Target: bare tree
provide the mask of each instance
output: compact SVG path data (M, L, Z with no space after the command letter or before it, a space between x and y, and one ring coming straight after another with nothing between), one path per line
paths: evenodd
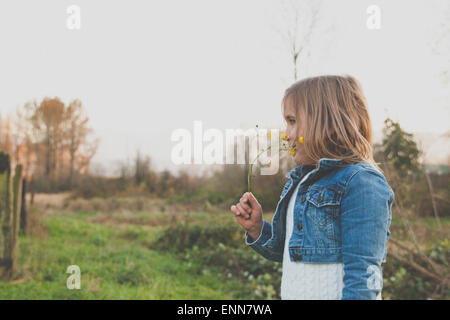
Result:
M95 154L99 144L99 139L89 140L92 130L89 125L89 119L84 111L81 101L77 99L73 100L66 106L59 98L45 98L39 103L35 101L29 102L17 110L17 118L15 123L17 139L17 158L25 167L26 176L34 175L52 183L59 180L58 185L64 185L69 188L72 184L75 172L82 173L88 172L89 163Z
M83 173L89 173L89 166L93 157L96 153L98 149L100 143L100 139L95 137L90 138L92 139L86 139L79 147L75 155L76 163L75 161L76 167L76 172Z
M293 67L293 75L294 81L297 81L299 77L300 63L302 62L303 58L310 54L310 46L313 33L319 21L319 15L322 1L290 0L284 3L282 15L283 19L284 27L278 31L282 39L288 50Z
M145 181L146 178L150 170L151 160L149 156L142 156L139 150L138 149L137 154L135 160L134 174L135 180L135 184L138 185Z
M11 137L11 121L9 117L3 118L0 114L0 151L10 154L12 150L12 145L13 143Z
M69 162L69 185L71 186L73 182L73 178L75 163L75 159L76 153L79 149L86 141L87 136L93 131L88 125L89 118L84 114L84 112L81 101L75 98L68 106L65 113L65 119L66 129L65 127L67 149L68 149L70 159ZM89 157L89 161L96 152L91 148L88 153L93 155ZM98 148L95 146L95 150Z
M26 107L30 113L29 121L31 122L35 136L35 139L43 141L45 148L45 175L48 177L55 173L57 166L58 155L63 143L63 123L65 116L65 104L57 97L55 98L44 98L42 102L38 105L35 100L33 103L26 104Z
M16 143L15 150L15 163L19 163L23 165L23 174L25 178L30 179L33 169L32 162L34 146L32 140L32 127L31 122L27 121L27 117L23 109L18 107L16 109L16 113L14 123L14 134Z

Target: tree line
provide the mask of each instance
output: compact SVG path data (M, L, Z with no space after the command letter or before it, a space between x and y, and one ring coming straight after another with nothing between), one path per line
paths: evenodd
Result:
M89 124L89 119L80 100L75 99L66 104L57 97L52 98L46 97L41 102L34 101L28 102L17 108L14 116L0 117L0 150L10 155L12 167L20 163L23 167L23 176L30 181L30 188L42 192L52 192L71 189L81 174L89 173L89 164L97 149L99 140L92 137L93 131Z

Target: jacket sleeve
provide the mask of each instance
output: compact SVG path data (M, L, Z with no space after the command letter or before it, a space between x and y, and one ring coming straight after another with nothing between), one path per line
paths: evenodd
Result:
M389 229L391 218L391 208L394 198L394 194L383 175L377 171L370 169L362 169L354 174L347 184L341 207L342 247L344 270L344 286L341 299L375 299L381 291L383 283L381 264L385 256L387 242L389 237Z
M259 236L256 240L251 238L247 231L245 234L245 243L257 252L267 259L278 262L282 262L283 256L284 243L280 243L280 241L271 240L273 235L273 219L272 224L264 220L263 225L261 232ZM280 199L285 195L292 183L291 179L286 182L284 186L281 194ZM278 208L279 202L277 208Z
M255 241L246 231L245 236L245 243L257 252L267 259L274 261L281 262L283 258L282 251L276 248L279 247L274 245L269 241L272 237L272 224L264 220L262 229L259 236Z

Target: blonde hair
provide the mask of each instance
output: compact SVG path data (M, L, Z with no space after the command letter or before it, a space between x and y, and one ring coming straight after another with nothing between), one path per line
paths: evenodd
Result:
M342 76L330 75L307 78L296 82L286 89L282 102L282 109L289 100L295 106L297 122L304 124L304 147L306 155L317 163L320 158L343 159L346 164L365 162L370 164L382 173L382 171L373 158L372 135L372 127L366 100L360 84L354 77L348 75Z

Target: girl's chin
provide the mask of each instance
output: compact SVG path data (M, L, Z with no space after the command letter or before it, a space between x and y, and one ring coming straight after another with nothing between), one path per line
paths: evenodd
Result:
M303 157L299 156L297 154L293 156L293 160L299 165L301 164L305 164L305 159L304 161Z
M302 159L295 156L293 156L293 159L297 165L303 164L303 160Z

